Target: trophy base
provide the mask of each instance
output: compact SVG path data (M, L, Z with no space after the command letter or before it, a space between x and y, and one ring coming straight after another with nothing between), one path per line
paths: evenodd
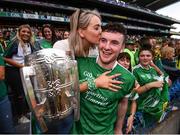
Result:
M65 111L55 115L48 115L44 114L43 116L46 121L58 120L61 119L65 118L70 115L73 111L73 107L68 108L66 111Z

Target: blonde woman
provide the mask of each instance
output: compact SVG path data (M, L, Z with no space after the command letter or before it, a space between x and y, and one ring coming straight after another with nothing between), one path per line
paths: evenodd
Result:
M162 61L163 67L166 72L169 76L172 82L173 84L175 80L180 76L179 73L180 75L180 70L176 68L175 53L175 49L171 47L168 46L168 47L163 48L161 51L162 57Z
M70 19L70 34L69 38L64 40L58 41L54 44L53 48L61 49L66 51L68 55L73 56L71 57L78 56L84 57L91 56L97 56L98 53L96 49L96 46L99 42L100 37L102 29L101 28L101 17L98 11L94 10L85 10L77 9L72 15Z
M8 64L8 66L6 66L6 77L8 85L11 90L12 100L13 106L12 104L13 110L13 114L15 118L19 118L17 122L22 123L28 122L28 120L25 116L25 114L29 111L25 98L23 87L21 82L20 73L20 68L23 67L24 63L24 57L29 54L30 54L34 51L33 46L33 36L31 28L29 25L25 24L26 25L21 25L18 29L17 33L13 40L12 40L10 45L6 52L5 53L5 60Z

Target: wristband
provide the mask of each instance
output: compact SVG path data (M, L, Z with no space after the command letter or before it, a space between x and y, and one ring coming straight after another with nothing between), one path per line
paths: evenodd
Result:
M90 90L94 90L97 89L94 79L89 79L87 80L88 86L89 91Z

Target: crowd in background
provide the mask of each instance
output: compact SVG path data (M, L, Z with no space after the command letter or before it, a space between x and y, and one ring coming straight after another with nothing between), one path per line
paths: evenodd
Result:
M53 46L58 40L68 39L70 33L69 30L64 30L54 29L50 24L45 24L40 28L30 28L29 25L24 25L16 29L4 29L0 30L0 55L5 57L7 64L5 65L6 69L6 75L5 82L8 88L8 95L11 101L13 118L16 124L21 123L28 122L28 118L27 113L29 112L23 91L18 92L19 89L23 90L19 74L19 68L23 66L23 58L25 57L17 58L19 57L14 58L22 63L21 64L13 63L12 65L11 60L13 55L17 50L17 43L21 43L21 40L26 40L27 37L22 34L28 34L28 42L25 43L21 49L25 49L27 54L26 55L33 53L34 50L38 50L46 48L53 48ZM131 69L134 69L140 63L139 56L141 52L142 45L150 45L150 50L152 50L153 57L152 66L156 68L157 67L157 71L161 77L161 75L170 77L167 81L168 85L168 91L169 95L168 100L172 103L180 100L180 39L173 39L166 37L161 37L133 35L128 35L126 39L124 51L128 53L130 57ZM21 33L21 29L25 29L24 33ZM25 107L21 110L22 105ZM14 93L12 89L16 89ZM17 107L21 106L20 108ZM138 101L137 104L138 107Z

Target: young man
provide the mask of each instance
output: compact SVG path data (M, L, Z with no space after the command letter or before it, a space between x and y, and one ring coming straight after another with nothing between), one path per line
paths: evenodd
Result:
M78 134L114 134L116 119L117 121L117 112L119 103L124 97L130 93L135 83L135 79L133 75L127 70L118 64L118 62L116 61L119 54L122 50L124 48L124 44L126 31L122 25L118 24L109 24L104 27L100 40L99 46L99 56L97 59L93 58L77 58L78 63L79 79L83 86L80 86L81 91L80 98L80 120L74 124L73 133ZM102 74L109 75L109 82L107 86L107 83L101 84L106 81L102 78ZM122 110L124 116L126 111ZM122 81L124 83L118 83L118 81ZM121 76L117 76L120 72ZM107 80L107 75L106 78Z

